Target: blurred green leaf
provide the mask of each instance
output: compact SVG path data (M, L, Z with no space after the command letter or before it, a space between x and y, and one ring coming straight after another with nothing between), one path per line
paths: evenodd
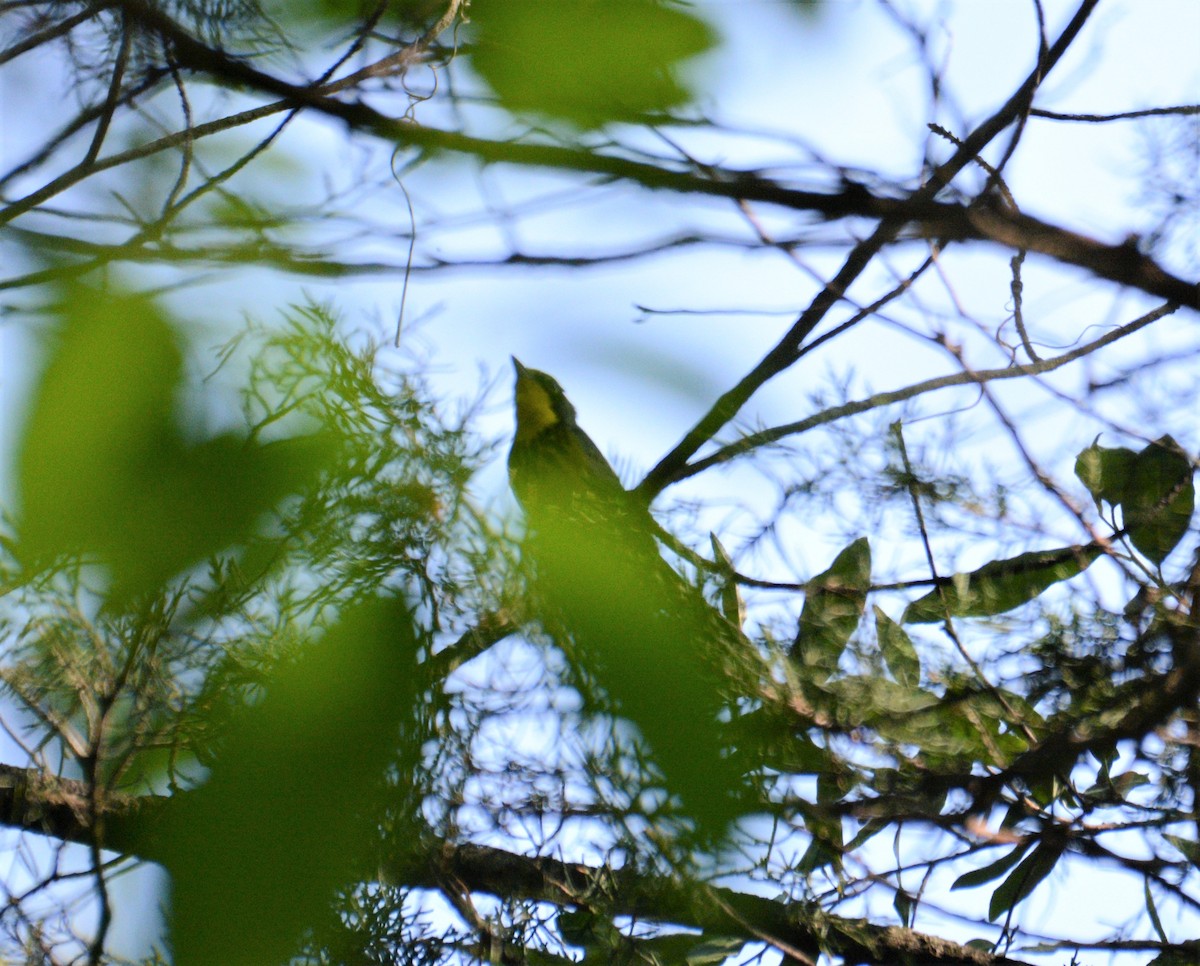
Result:
M880 607L874 606L877 636L883 658L897 683L909 687L916 687L920 681L920 661L911 639L903 627L894 621Z
M556 487L552 468L543 467L540 482L543 505L536 533L526 546L537 570L538 591L551 605L546 609L552 634L560 630L573 639L622 713L638 727L665 776L668 790L679 795L686 811L706 836L720 836L739 808L732 794L740 776L739 767L726 752L728 736L720 719L724 681L712 665L713 643L737 632L659 554L649 513L624 503L622 494L589 501L586 511L564 513L558 508L581 501L566 486Z
M57 307L61 324L50 340L49 354L20 443L17 472L21 506L20 551L27 566L44 567L65 554L89 554L111 568L113 601L153 590L184 568L225 547L245 539L259 516L288 494L306 486L335 453L331 438L320 436L261 444L229 433L197 442L185 430L179 399L183 354L174 328L150 300L133 296L113 296L75 287Z
M1093 544L1050 550L1028 552L1015 557L989 562L971 573L957 573L951 578L942 580L939 587L908 605L902 617L902 623L928 623L941 621L948 617L977 617L997 615L1018 607L1034 599L1054 584L1078 575L1101 555L1100 548Z
M794 717L774 706L768 705L735 719L730 729L735 749L735 759L743 763L743 771L765 768L784 774L819 774L833 769L834 754L828 748L818 744L803 730L798 730Z
M171 872L174 961L181 966L216 963L251 966L287 960L301 939L304 927L319 919L337 889L368 868L382 808L385 770L396 760L400 720L415 698L415 635L409 611L398 602L379 600L345 615L323 640L307 645L296 662L280 669L266 683L266 698L234 723L208 781L196 791L181 793L181 801L167 813L153 850Z
M860 847L875 836L885 831L890 827L888 821L880 818L873 818L863 823L859 829L845 845L845 851L850 852Z
M715 35L705 23L684 10L660 0L472 0L471 17L479 36L472 54L473 65L508 110L537 112L587 129L667 110L689 101L691 93L676 77L680 62L710 49Z
M77 287L56 307L61 323L49 340L49 357L36 390L19 449L18 474L21 508L21 550L24 556L45 562L59 554L84 550L115 551L138 503L129 494L145 487L144 476L173 436L170 415L183 361L174 332L150 302L138 298L105 297Z
M994 891L989 904L988 920L992 921L1011 910L1020 902L1031 894L1041 882L1054 868L1063 853L1061 845L1042 842L1011 873L1006 880Z
M866 537L857 539L839 553L829 568L808 582L797 637L791 649L792 656L801 668L802 682L822 685L837 669L842 652L856 629L863 614L870 585L871 567L870 547Z
M370 0L277 0L273 0L268 5L269 12L281 22L291 21L297 28L310 28L314 19L347 24L365 20L380 11L380 4ZM444 11L446 5L438 0L387 0L382 9L383 22L399 19L402 23L409 24L433 20Z

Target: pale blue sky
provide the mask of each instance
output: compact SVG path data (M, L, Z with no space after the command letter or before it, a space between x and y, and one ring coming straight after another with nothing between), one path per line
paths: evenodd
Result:
M405 336L433 361L436 381L448 394L472 394L484 373L500 380L484 430L500 438L510 432L508 355L555 374L567 389L586 428L631 480L666 450L713 399L759 359L816 291L813 278L778 254L691 250L589 270L459 271L412 278ZM779 1L698 2L696 6L720 28L725 46L696 67L705 112L735 129L772 131L801 141L831 163L869 169L908 187L914 184L928 137L924 77L907 39L871 0L827 0L822 17L807 25ZM496 201L546 194L566 183L538 172L486 169L457 161L420 166L405 179L421 225L416 256L503 255L513 237L529 253L578 252L625 249L634 241L705 223L749 239L745 220L728 203L638 195L610 185L564 209L509 222L508 235L479 220L455 227L450 214L478 212L482 188ZM1200 4L1193 0L1108 0L1038 96L1038 107L1104 113L1200 101ZM1089 126L1032 119L1007 178L1024 211L1113 243L1148 224L1138 179L1147 125L1131 122ZM903 3L945 23L934 53L946 68L945 83L969 126L1000 106L1030 67L1037 49L1032 4L1009 0ZM268 322L280 306L309 295L340 307L350 329L388 334L400 301L400 280L393 276L326 283L228 269L209 273L172 299L183 314L212 327L211 344L246 313ZM890 388L945 369L944 361L895 331L876 325L846 339L816 369L780 378L755 400L743 417L774 424L805 414L811 381L853 368L859 387ZM284 142L267 195L317 197L327 174L340 188L356 183L358 163L378 173L387 160L385 147L347 154L342 129L323 121L300 122ZM1044 327L1071 333L1133 317L1149 299L1115 298L1111 286L1030 259L1026 311ZM1084 917L1111 923L1140 900L1141 882L1091 869L1076 876L1069 869L1038 895L1032 926L1067 933ZM674 132L697 159L734 166L780 165L797 184L818 183L818 166L779 139ZM1007 299L1007 253L950 249L945 268L966 308L986 319L998 318ZM0 169L18 160L39 136L39 99L58 95L30 69L20 89L0 88ZM31 340L12 323L0 325L0 453L11 454L30 371ZM1039 439L1054 470L1068 474L1075 451L1095 434L1068 414L1052 417L1063 432ZM408 230L401 193L392 187L357 200L357 216ZM358 254L403 264L406 240L396 237L348 246ZM637 305L660 309L760 308L774 315L656 315L644 321ZM840 249L802 249L803 264L826 277L842 259ZM828 562L829 544L817 542L791 560L804 574ZM500 460L477 483L482 497L506 500ZM1076 5L1054 0L1044 4L1052 37ZM760 216L784 234L805 220L763 209ZM417 109L419 121L451 123L434 101ZM975 915L986 889L953 895ZM851 294L867 302L883 289L878 277ZM1037 401L1020 390L1007 397L1018 410ZM962 134L953 113L938 120ZM1196 320L1179 320L1179 340ZM4 302L23 303L24 293L9 293ZM0 473L0 500L12 495ZM1194 920L1181 933L1200 933Z

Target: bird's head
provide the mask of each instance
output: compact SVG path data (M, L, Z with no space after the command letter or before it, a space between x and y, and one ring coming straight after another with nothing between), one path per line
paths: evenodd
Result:
M575 410L556 380L546 373L525 367L514 356L512 360L516 374L514 392L516 415L516 443L522 443L532 439L558 424L575 425Z

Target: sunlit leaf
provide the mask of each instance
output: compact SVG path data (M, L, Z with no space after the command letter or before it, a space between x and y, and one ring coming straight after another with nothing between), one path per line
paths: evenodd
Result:
M474 66L508 110L537 112L587 128L667 110L686 102L692 96L677 76L680 63L712 47L712 29L684 9L656 0L473 0L470 17L479 34L472 56Z
M939 757L994 760L996 751L1007 757L994 763L1003 764L1027 748L1028 744L1012 727L1001 734L1001 726L1009 716L986 692L949 702L943 695L904 685L876 675L848 675L828 681L823 687L839 724L846 728L870 727L882 738L895 744L917 746L926 760Z
M942 580L937 588L908 605L902 617L902 623L928 623L941 621L948 617L977 617L997 615L1018 607L1034 599L1054 584L1078 575L1101 555L1101 549L1093 544L1050 550L1028 552L1009 559L991 561L973 572L956 574L951 578Z

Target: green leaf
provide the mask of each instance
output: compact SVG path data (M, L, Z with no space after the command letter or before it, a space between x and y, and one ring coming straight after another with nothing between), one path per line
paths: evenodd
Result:
M1115 777L1109 776L1102 770L1096 782L1082 793L1083 798L1093 805L1108 804L1125 800L1129 792L1134 788L1152 783L1146 774L1133 771L1127 771Z
M800 665L803 681L821 684L836 671L841 654L857 627L864 611L871 578L871 554L867 538L863 537L856 540L840 552L828 569L808 582L797 637L791 649L792 658Z
M1160 564L1185 535L1194 510L1195 494L1192 466L1188 456L1171 436L1166 435L1135 452L1126 448L1104 448L1095 443L1080 453L1076 462L1076 474L1089 490L1098 507L1103 500L1114 507L1121 506L1124 526L1134 547L1156 564Z
M833 769L833 754L828 748L816 743L806 731L798 730L793 716L772 706L766 706L735 718L728 731L734 746L734 759L742 764L743 772L766 768L784 774L819 774Z
M228 546L246 540L259 517L288 493L303 489L336 452L330 438L315 437L262 444L231 434L198 440L183 428L189 422L179 403L184 355L174 328L152 302L141 297L103 295L81 287L72 289L57 308L62 324L50 340L49 355L20 444L17 472L21 506L20 551L27 565L39 568L66 554L85 554L108 566L113 581L112 602L155 589L183 569Z
M1078 454L1075 466L1075 474L1088 489L1098 507L1103 500L1114 506L1122 501L1138 455L1125 447L1111 448L1099 446L1097 441L1090 446Z
M598 915L595 910L586 906L580 906L573 909L565 909L559 912L556 920L560 934L567 943L585 948L617 939L618 934L610 919Z
M911 928L913 923L917 906L916 898L903 889L897 889L893 904L902 925L906 928Z
M325 27L347 25L373 18L380 13L384 22L399 22L406 25L415 26L426 25L436 19L443 11L443 6L437 4L435 0L390 0L382 7L367 0L287 0L287 3L271 3L268 11L295 32L312 29L314 20L327 20Z
M838 708L838 721L850 727L865 723L874 726L877 719L889 718L906 719L925 711L940 712L943 708L942 700L938 695L892 681L877 674L844 675L825 684L826 691L835 697Z
M746 945L746 938L734 936L711 936L693 946L686 956L687 966L718 966L739 955Z
M919 684L921 670L919 658L910 637L901 625L892 620L880 607L874 606L877 636L883 658L897 683L910 687L915 687Z
M1031 847L1032 842L1026 842L1017 845L1014 849L999 859L982 868L973 870L962 875L952 884L951 891L961 889L977 887L998 878L1014 866Z
M305 929L326 910L335 890L369 871L384 795L386 772L396 761L400 719L415 699L417 641L408 610L397 602L379 601L347 614L323 640L308 645L296 662L278 671L266 684L266 698L234 722L207 782L196 791L180 793L149 847L171 872L174 961L181 965L217 963L237 966L286 961L299 945ZM401 762L402 770L412 767L420 751L414 741Z
M471 56L474 67L510 112L533 112L571 122L582 128L596 128L613 121L636 120L648 113L661 113L686 102L692 94L676 77L680 63L709 49L715 41L711 29L702 21L674 5L657 0L473 0L470 17L479 34Z
M805 815L805 828L813 838L798 864L798 870L804 873L810 873L831 864L837 870L841 870L844 851L844 839L842 823L838 817L828 817L819 810ZM820 775L817 779L817 804L833 804L840 800L842 793L836 781L828 775Z
M1041 843L1016 867L1004 882L993 893L989 906L988 919L992 921L1014 908L1017 904L1030 895L1041 882L1054 868L1063 852L1062 846L1055 844Z
M1122 500L1123 520L1133 546L1156 564L1161 564L1187 532L1194 511L1195 491L1191 461L1173 438L1167 435L1149 444L1138 454Z
M862 826L845 845L845 851L850 852L860 847L876 835L890 828L890 823L886 820L879 818L874 818L865 822Z
M902 616L902 623L929 623L941 621L948 617L977 617L997 615L1018 607L1034 599L1054 584L1078 575L1102 554L1098 546L1090 544L1050 550L1028 552L1009 559L992 561L970 573L957 573L951 578L942 580L938 587L909 605Z
M655 542L653 522L648 513L625 502L623 490L587 501L584 518L574 510L567 480L555 478L552 470L542 473L532 534L524 549L536 569L537 587L549 632L574 645L622 716L636 725L666 779L665 790L678 796L698 831L706 838L719 837L741 808L734 794L741 776L740 765L726 752L728 739L722 715L725 681L703 643L737 633L707 602L698 588L687 582L662 559Z
M735 568L731 557L715 533L710 533L710 540L714 555L719 585L719 597L721 612L732 625L740 629L745 623L745 607L737 581Z
M126 538L129 528L138 526L142 501L130 497L145 487L146 478L174 433L170 418L182 366L182 354L174 332L150 302L132 297L105 297L77 287L55 309L61 324L48 340L48 360L37 387L18 453L18 482L21 508L20 547L27 564L44 564L63 554L89 551L131 559L135 549Z
M1149 875L1143 878L1144 897L1147 911L1152 924L1161 942L1165 944L1170 942L1157 911L1156 905L1151 892Z

